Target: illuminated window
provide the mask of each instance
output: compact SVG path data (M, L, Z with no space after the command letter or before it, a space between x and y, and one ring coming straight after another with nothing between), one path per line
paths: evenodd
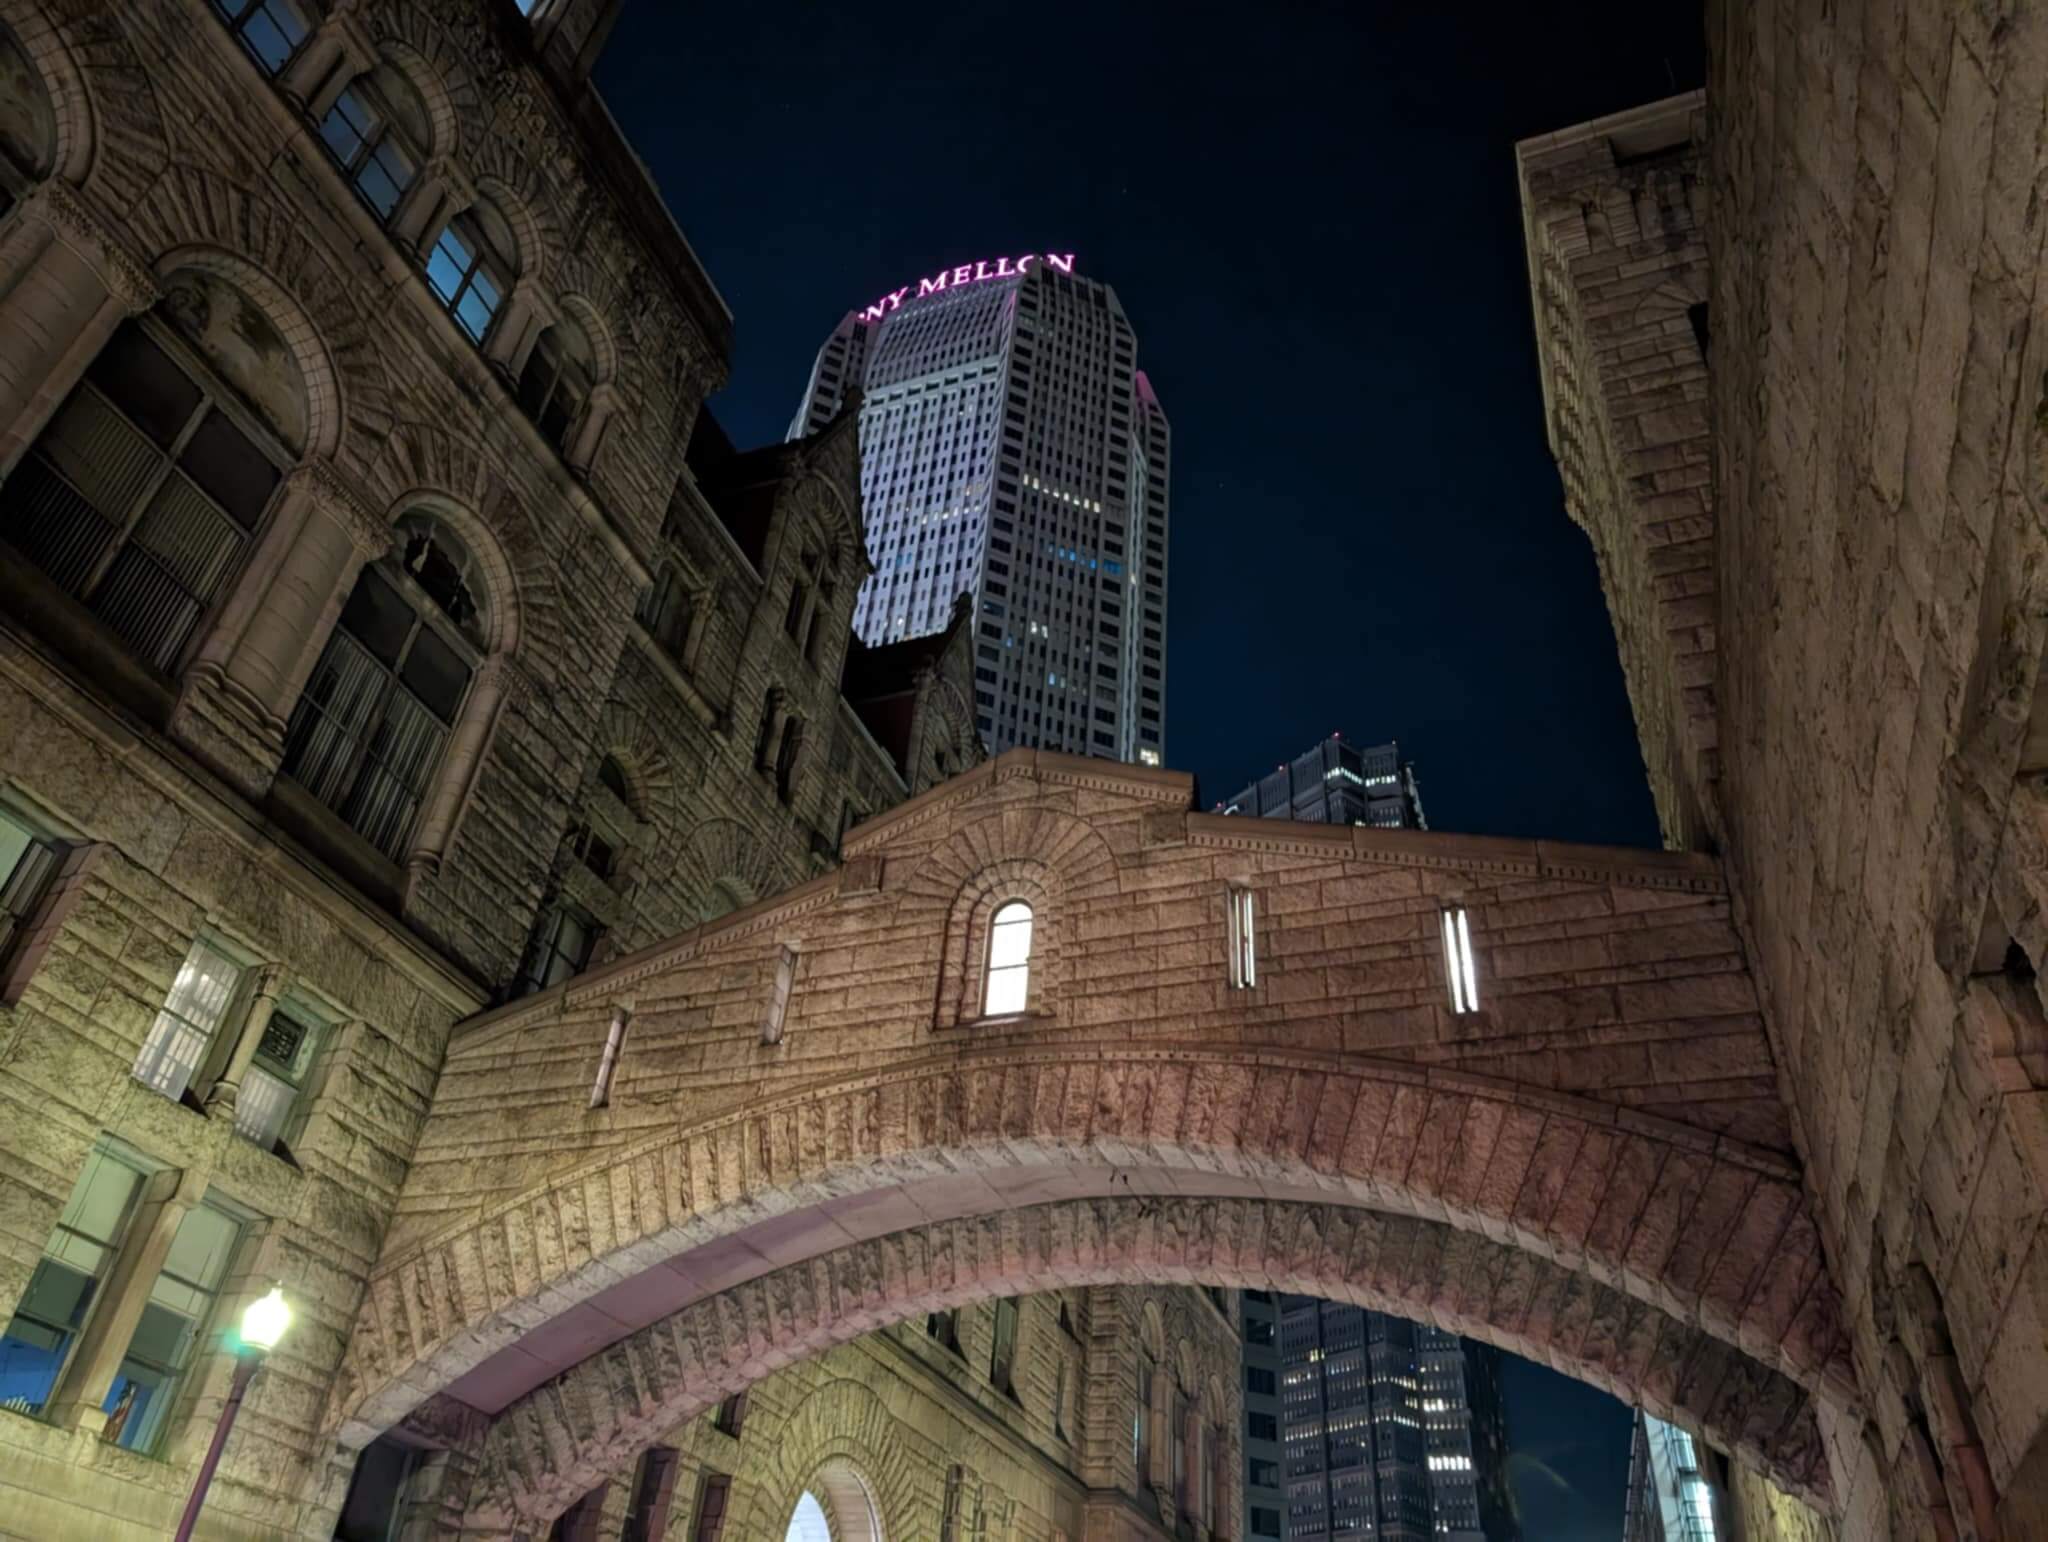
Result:
M1011 901L996 910L991 924L984 1012L988 1017L1023 1013L1027 1004L1033 913L1030 906L1021 901Z
M211 1201L203 1201L187 1213L179 1225L103 1405L107 1420L100 1439L136 1451L151 1452L160 1442L183 1375L190 1366L242 1230L242 1220Z
M207 1049L227 1015L243 975L243 966L203 938L192 945L181 965L162 1008L158 1011L133 1068L134 1077L174 1101L182 1098Z
M1470 934L1468 911L1461 905L1448 905L1441 910L1441 922L1445 954L1445 967L1452 1009L1457 1015L1479 1011L1475 964Z
M1230 985L1234 988L1248 989L1256 986L1254 903L1251 888L1240 885L1231 885L1226 893Z

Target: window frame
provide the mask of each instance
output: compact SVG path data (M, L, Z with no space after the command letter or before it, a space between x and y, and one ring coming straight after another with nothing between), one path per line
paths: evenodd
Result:
M324 1015L295 995L286 995L276 1002L252 1055L236 1096L234 1126L236 1134L262 1150L275 1152L280 1145L289 1147L303 1129L308 1111L305 1102L306 1087L334 1028ZM261 1139L249 1126L247 1113L252 1083L257 1076L288 1093L267 1140ZM304 1030L295 1055L296 1066L287 1066L265 1048L280 1017Z
M599 383L594 357L588 364L576 359L560 344L558 336L564 323L558 321L545 327L534 341L514 389L513 396L536 430L567 458L585 420L593 393ZM574 406L562 418L559 434L550 430L546 413L563 391L565 378L570 382L568 395ZM549 366L545 387L536 403L528 401L528 381L539 365Z
M29 553L7 528L0 536L38 576L87 613L126 656L159 680L176 681L195 655L275 517L289 473L304 461L209 365L202 354L160 317L148 313L131 319L108 336L0 486L0 511L15 512L8 494L23 491L22 474L32 460L110 529L99 552L74 587ZM137 537L174 475L233 531L240 545L225 564L212 594L203 598L177 586L199 608L163 666L158 666L97 604L123 554L135 548L142 560L163 567ZM83 491L44 448L70 408L86 392L131 434L154 460L121 510L106 509ZM161 444L92 375L128 327L160 352L198 395L168 443ZM181 464L212 413L218 413L274 471L274 482L247 528Z
M430 158L427 147L413 143L399 115L376 87L375 76L377 63L396 72L397 66L382 58L344 84L322 118L313 125L316 135L352 190L380 225L388 228L396 218ZM345 157L329 136L328 122L343 113L343 100L352 98L374 119L367 133L345 115L341 119L356 141L355 149ZM380 209L364 185L363 172L373 164L395 188L389 210ZM405 177L401 181L382 157L387 146L392 146L410 162Z
M1031 970L1037 923L1036 909L1022 896L1014 896L997 904L992 910L983 949L981 989L981 1018L999 1019L1023 1016L1029 1012L1031 999ZM999 964L995 962L999 928L1018 925L1020 920L1025 929L1022 957L1014 963ZM1023 983L1016 1005L997 1007L996 988L999 975L1018 975ZM1004 917L1017 910L1023 911L1021 918L1006 921Z
M393 548L363 568L355 582L359 587L371 572L396 591L412 610L413 620L392 664L387 664L344 627L342 616L356 593L353 586L288 717L285 755L279 771L366 845L391 862L402 862L442 769L447 750L473 698L478 676L488 659L484 649L404 567L403 536L407 518L417 513L445 525L430 509L418 509L392 522ZM368 768L394 693L404 690L415 708L437 721L443 733L432 766L403 825L393 835L390 849L364 831L343 810L355 797ZM317 712L323 720L344 721L327 704L311 702L310 694L339 639L343 638L381 677L370 709L355 728L337 729L350 739L346 773L340 780L334 802L321 797L292 764L301 710ZM403 672L422 633L431 627L443 645L454 649L467 677L445 721L404 683ZM465 542L460 543L471 564L462 575L482 622L489 615L489 594L478 597L470 578L476 559Z
M487 348L500 323L518 276L507 257L494 251L473 204L450 216L421 263L430 290L465 336L479 349ZM464 301L475 292L478 274L482 274L496 293L488 305L486 319L481 331L473 330L461 312ZM460 268L451 292L444 289L434 273L435 260L445 258L452 268ZM443 248L452 240L467 253L467 264L458 263L451 252L444 254Z
M172 984L157 1009L131 1068L131 1079L172 1102L181 1104L188 1095L199 1097L213 1067L218 1066L224 1049L231 1049L237 1026L246 1020L260 964L251 953L210 928L201 930L191 939ZM145 1061L154 1061L153 1070L174 1062L171 1054L179 1033L202 1033L199 1022L172 1009L185 970L202 948L223 960L234 969L234 977L217 1019L203 1030L201 1042L176 1090L144 1073Z
M274 81L281 78L320 26L322 18L316 7L300 4L295 0L242 0L237 10L220 0L213 0L212 8L218 18L268 79ZM248 37L249 23L260 14L266 16L276 26L276 19L271 13L273 5L281 4L297 12L305 29L273 69Z

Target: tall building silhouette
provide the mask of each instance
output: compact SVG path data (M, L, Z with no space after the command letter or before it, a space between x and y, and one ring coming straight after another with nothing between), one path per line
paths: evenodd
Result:
M844 318L821 348L789 435L809 435L855 399L859 402L863 516L875 571L862 587L854 612L854 630L868 644L885 644L943 629L960 594L973 596L976 725L992 750L1025 745L1155 764L1163 762L1169 437L1167 420L1137 360L1135 335L1112 288L1076 272L1073 254L1046 253L962 264L896 290Z
M1359 1307L1300 1296L1282 1297L1280 1398L1286 1542L1323 1542L1360 1537L1376 1542L1501 1542L1518 1536L1500 1467L1507 1445L1490 1350L1441 1330Z

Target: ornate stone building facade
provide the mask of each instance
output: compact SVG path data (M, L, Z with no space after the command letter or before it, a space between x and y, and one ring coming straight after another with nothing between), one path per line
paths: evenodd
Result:
M693 1542L813 1542L827 1533L802 1527L811 1507L825 1519L831 1542L930 1538L937 1542L1153 1542L1229 1535L1224 1506L1234 1503L1236 1338L1224 1314L1232 1301L1222 1292L1125 1287L1049 1292L922 1315L781 1369L679 1427L565 1512L558 1529L564 1538L661 1536Z
M218 1329L258 1280L290 1280L299 1323L250 1403L244 1471L303 1465L455 1021L800 881L832 862L847 825L978 759L963 640L938 638L914 656L870 656L848 633L865 562L851 421L792 444L737 451L702 407L725 376L731 319L584 79L608 9L587 0L308 5L286 0L0 5L0 1189L1 1529L35 1537L166 1534L228 1383ZM297 1526L296 1501L272 1483L272 1499L219 1504L235 1535L275 1537Z

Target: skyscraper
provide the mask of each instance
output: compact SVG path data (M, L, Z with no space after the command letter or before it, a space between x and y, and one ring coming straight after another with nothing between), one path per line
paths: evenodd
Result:
M1135 335L1112 288L1075 272L1074 255L1047 253L962 264L898 289L844 318L821 349L789 435L812 433L859 393L864 521L875 571L858 596L853 627L865 643L882 644L942 629L960 593L973 595L977 725L991 750L1027 745L1157 764L1163 760L1169 433L1165 415L1136 359Z
M1334 734L1217 805L1217 811L1260 818L1427 829L1413 766L1401 758L1397 742L1362 748Z
M1374 1542L1500 1542L1519 1535L1510 1508L1501 1504L1504 1476L1490 1470L1505 1448L1488 1351L1441 1330L1382 1313L1308 1297L1287 1296L1281 1312L1281 1411L1287 1542L1327 1542L1339 1538L1367 1538Z
M1280 1392L1281 1365L1279 1335L1280 1298L1268 1290L1248 1289L1240 1293L1244 1424L1243 1447L1246 1462L1243 1536L1251 1542L1278 1542L1284 1535L1282 1518L1285 1507Z

